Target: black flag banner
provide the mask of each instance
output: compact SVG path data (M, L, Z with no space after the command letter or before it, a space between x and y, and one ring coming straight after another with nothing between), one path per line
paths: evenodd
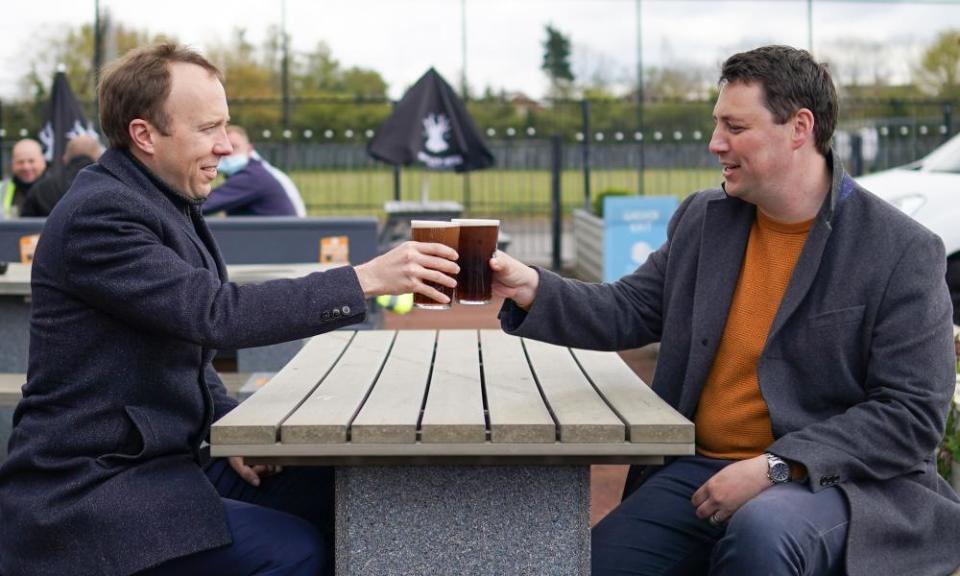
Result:
M368 152L374 158L396 165L408 165L420 161L427 169L464 172L486 168L494 164L494 158L482 140L464 105L452 88L434 69L430 68L402 98L391 115L381 126L368 146Z
M87 121L74 94L71 89L65 74L61 71L56 71L54 78L46 118L38 136L44 150L44 155L48 164L55 169L59 168L68 141L78 135L87 134L98 137L91 123Z

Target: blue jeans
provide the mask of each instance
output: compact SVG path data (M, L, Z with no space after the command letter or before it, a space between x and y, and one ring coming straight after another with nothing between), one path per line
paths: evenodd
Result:
M262 478L260 487L250 486L234 472L225 459L211 461L205 471L221 496L233 542L229 545L177 558L138 574L142 576L154 576L194 574L234 576L250 575L279 576L314 576L333 573L333 472L331 468L313 467L288 467L278 475Z
M814 493L804 484L792 483L775 486L764 491L741 507L725 525L718 527L696 517L691 497L702 484L732 461L693 456L679 458L653 475L595 527L592 533L592 574L596 576L709 574L713 576L740 575L843 575L849 513L844 495L835 487Z

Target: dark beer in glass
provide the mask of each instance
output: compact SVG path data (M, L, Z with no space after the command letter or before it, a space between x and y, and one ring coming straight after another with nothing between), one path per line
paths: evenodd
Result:
M452 222L460 226L459 247L458 251L460 271L457 277L457 301L462 304L477 305L490 303L492 296L492 271L489 265L489 260L496 252L500 220L468 219L453 219Z
M411 235L413 240L418 242L441 243L457 251L460 227L455 223L442 221L419 220L411 220ZM414 303L417 308L438 310L450 308L454 297L454 288L429 282L427 284L451 298L449 303L441 303L419 293L414 293Z

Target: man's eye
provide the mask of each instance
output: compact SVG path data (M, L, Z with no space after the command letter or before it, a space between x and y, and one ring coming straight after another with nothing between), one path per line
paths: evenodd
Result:
M732 133L736 134L741 132L745 129L744 128L740 126L728 126L728 130Z

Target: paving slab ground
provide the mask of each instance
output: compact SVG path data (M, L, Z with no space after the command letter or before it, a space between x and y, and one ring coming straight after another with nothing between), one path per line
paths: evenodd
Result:
M385 314L384 329L498 329L500 325L496 315L503 301L497 300L491 304L479 306L454 305L451 309L439 311L415 309L404 315L390 313ZM599 521L619 503L627 470L626 466L607 465L591 466L591 526ZM651 382L656 362L656 351L653 346L639 349L624 351L620 354L627 364L647 383Z

